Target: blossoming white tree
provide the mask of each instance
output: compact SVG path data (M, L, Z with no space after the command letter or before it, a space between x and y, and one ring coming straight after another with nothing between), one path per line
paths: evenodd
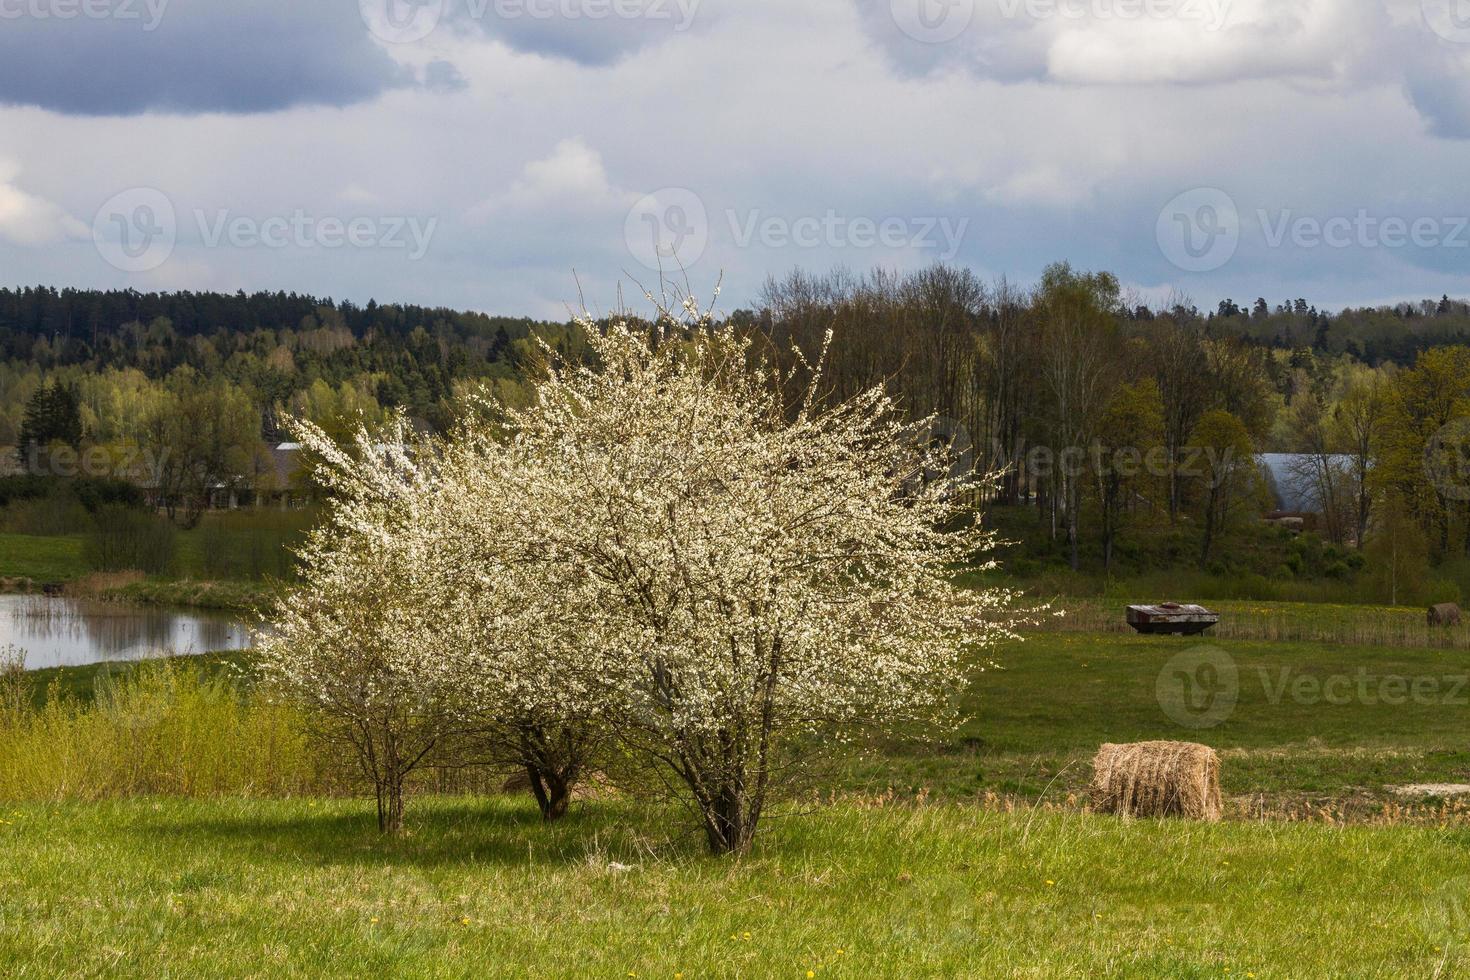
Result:
M953 479L924 480L924 472L944 472L880 388L833 408L820 406L820 363L803 400L787 405L784 379L759 362L748 339L712 325L688 303L692 322L649 333L619 321L604 329L588 321L593 364L556 366L539 387L535 406L507 414L515 452L535 499L543 551L568 580L586 583L576 596L584 654L602 660L600 696L615 696L619 729L631 746L662 762L688 790L715 853L747 849L768 802L811 752L864 732L944 719L966 672L965 651L981 649L1009 630L1008 594L956 587L953 572L983 562L992 538L959 511Z
M598 709L608 698L589 696L583 638L578 628L577 583L564 581L564 567L539 559L525 521L538 519L518 499L529 489L506 446L467 425L462 444L410 444L407 427L400 421L384 435L361 431L352 446L340 447L314 425L299 423L295 433L317 462L317 478L332 494L330 517L303 550L301 583L284 602L276 625L261 639L268 676L321 720L323 735L351 744L376 788L385 830L401 826L404 778L434 749L436 762L524 769L546 819L563 816L574 784L600 738Z
M337 496L332 520L306 551L306 575L266 652L275 677L351 731L366 769L388 758L388 824L401 820L401 759L420 760L433 738L474 732L483 758L525 767L545 816L556 817L600 732L613 730L636 755L656 761L696 806L711 850L720 853L748 849L762 816L816 753L861 736L913 723L942 724L976 654L1010 629L1009 593L958 588L953 573L985 564L992 538L965 513L939 446L916 445L913 421L900 418L882 388L833 407L821 404L822 364L802 366L812 379L795 403L787 403L793 380L761 362L749 338L713 324L690 303L682 323L665 316L658 328L586 322L591 362L551 365L528 409L492 406L466 420L456 438L431 450L383 452L365 433L350 453L307 426L301 438L327 461L320 478Z
M347 745L375 791L380 831L397 832L403 824L405 781L452 728L457 692L429 667L439 650L435 632L424 628L445 598L419 574L430 563L429 542L413 531L430 484L397 439L382 448L364 434L358 441L356 458L308 426L302 434L325 459L319 475L338 495L339 504L300 550L302 584L282 603L272 627L258 637L263 675L277 690L307 708L316 733L327 741Z

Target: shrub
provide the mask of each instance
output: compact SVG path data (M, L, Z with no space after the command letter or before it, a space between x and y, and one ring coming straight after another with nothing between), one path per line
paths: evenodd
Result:
M208 578L252 581L268 578L294 580L299 568L294 552L304 543L307 533L316 520L315 511L288 511L254 510L211 515L201 523L198 533L201 575Z
M10 533L44 536L56 536L84 533L92 527L92 519L85 507L70 494L59 493L41 497L17 499L4 508L0 515L0 530Z
M326 781L321 762L310 754L301 719L292 709L248 696L232 675L180 662L162 661L104 668L97 676L93 700L64 697L53 687L41 707L8 705L0 714L0 799L93 800L141 794L196 796L239 795L286 795L323 787Z
M111 504L101 507L93 517L92 526L83 548L84 557L92 569L99 571L139 570L151 574L162 574L173 570L176 551L176 532L171 522L149 511Z

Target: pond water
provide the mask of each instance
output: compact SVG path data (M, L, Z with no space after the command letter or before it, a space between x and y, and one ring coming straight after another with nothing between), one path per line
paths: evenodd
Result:
M0 595L0 648L11 644L25 652L27 669L88 664L97 662L137 660L154 656L179 655L243 649L250 645L249 631L240 620L227 614L123 603L25 595Z

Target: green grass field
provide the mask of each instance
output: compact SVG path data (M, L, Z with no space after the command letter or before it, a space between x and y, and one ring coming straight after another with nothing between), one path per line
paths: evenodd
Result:
M990 793L1059 802L1087 787L1090 760L1100 743L1158 739L1202 741L1221 751L1223 787L1237 804L1288 808L1310 801L1332 801L1362 815L1395 798L1385 787L1412 783L1470 782L1470 654L1447 650L1352 647L1332 644L1138 637L1131 634L1041 633L995 652L996 667L979 675L964 704L971 717L956 739L925 751L901 745L869 756L851 768L848 781L873 793L889 786L906 794L924 791L944 799L972 799ZM1238 694L1233 710L1209 727L1190 729L1169 716L1159 701L1159 677L1174 656L1204 647L1236 667ZM1178 691L1177 676L1166 675L1165 690ZM1406 678L1402 699L1395 678Z
M0 827L0 957L8 976L155 976L914 977L1369 977L1450 976L1466 964L1466 830L1336 828L1302 825L1128 823L1078 814L1007 814L955 806L871 809L837 806L773 824L753 855L738 861L709 860L696 840L665 836L673 821L618 803L585 804L560 826L543 828L528 801L424 799L416 804L412 835L397 842L377 838L368 806L358 802L187 802L142 799L118 804L7 807Z
M47 537L7 533L0 535L0 578L28 578L38 582L65 582L84 576L89 570L82 556L83 535Z
M737 861L708 859L687 815L619 799L580 803L564 824L542 827L528 798L414 797L404 839L379 838L370 803L321 794L267 800L259 782L209 781L191 755L199 798L134 797L110 801L0 803L0 972L5 975L564 976L1448 977L1470 973L1470 811L1460 803L1401 803L1388 788L1410 782L1470 782L1470 747L1465 742L1470 654L1455 650L1236 639L1153 639L1112 632L1042 631L998 650L965 697L972 718L957 735L927 746L894 743L841 766L830 802L783 808L768 819L754 853ZM1120 820L1084 812L1089 760L1100 742L1158 738L1204 741L1221 752L1228 819L1220 825ZM160 724L157 738L125 707L121 718L165 776L174 746L240 738L205 712ZM1176 656L1193 652L1183 677L1196 678L1201 653L1210 667L1234 669L1234 697L1202 715L1208 728L1178 721ZM86 701L122 674L115 666L35 672L32 689ZM236 677L237 657L195 661L205 677ZM289 769L296 786L311 787L309 767Z

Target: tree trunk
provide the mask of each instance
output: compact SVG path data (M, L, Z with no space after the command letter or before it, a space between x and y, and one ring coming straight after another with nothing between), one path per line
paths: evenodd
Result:
M748 850L753 840L758 821L759 803L748 799L745 794L735 787L726 785L704 806L707 840L711 853L715 855L744 853Z
M405 774L391 767L377 780L376 791L378 828L380 833L397 834L402 831L405 806L403 787Z
M541 769L527 765L526 772L534 795L544 821L550 822L562 818L567 812L571 797L572 779L570 774Z

